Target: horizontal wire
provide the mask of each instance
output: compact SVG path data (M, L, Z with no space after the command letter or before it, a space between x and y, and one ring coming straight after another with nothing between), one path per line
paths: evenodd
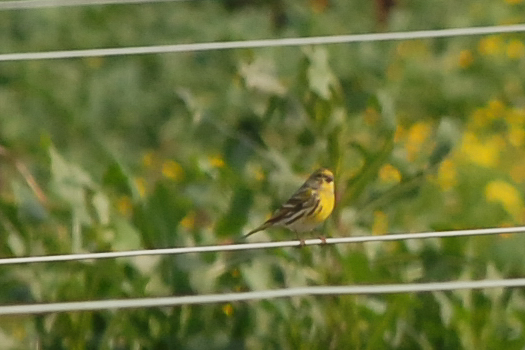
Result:
M147 3L168 2L197 1L195 0L21 0L23 1L14 0L12 1L0 1L0 10L14 10L29 9L53 7L71 7L75 6L98 5L121 4Z
M510 287L525 287L525 278L518 279L487 280L469 281L456 281L410 284L366 285L340 286L317 286L233 293L166 297L148 298L103 300L72 302L67 302L0 306L0 315L31 314L37 314L55 312L88 311L107 309L139 308L148 307L167 307L181 305L220 303L302 296L331 295L341 295L384 294L422 292L445 291L464 289L476 289Z
M460 28L435 30L364 34L295 38L253 40L199 43L152 46L96 49L39 52L19 53L8 53L0 54L0 61L13 61L94 57L149 54L190 52L215 50L257 48L291 46L349 43L356 42L368 42L392 40L405 40L479 35L521 32L525 32L525 24L513 25Z
M302 244L299 240L288 241L249 243L186 247L123 251L57 255L5 258L0 259L0 265L6 265L34 263L87 260L129 257L163 255L172 255L194 253L219 252L292 247L298 247ZM491 228L447 231L412 233L394 234L371 236L344 237L336 238L326 238L326 243L320 239L309 239L304 241L304 245L328 245L348 243L357 243L419 239L474 236L517 233L525 233L525 226L519 226L517 227Z

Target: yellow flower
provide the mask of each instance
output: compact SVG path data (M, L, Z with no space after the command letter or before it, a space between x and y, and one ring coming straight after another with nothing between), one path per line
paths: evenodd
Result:
M524 127L511 125L510 128L508 136L509 143L513 146L517 148L523 146L525 139L525 131Z
M516 221L521 222L523 211L524 206L523 201L520 194L516 188L510 184L504 181L500 180L495 180L487 184L485 188L485 197L488 202L493 202L500 203L507 212L513 216Z
M496 118L501 118L505 113L505 105L500 100L494 99L489 102L487 109L487 117L491 120L498 119Z
M421 122L415 124L410 128L408 136L408 142L412 143L421 144L426 140L429 135L431 130L430 126L426 123Z
M407 155L409 160L414 160L417 154L421 152L422 146L427 139L431 132L431 128L429 124L424 122L420 122L415 124L409 129L406 144Z
M222 157L218 155L217 155L215 156L214 156L209 159L210 163L213 167L220 168L224 167L225 164L224 161Z
M509 109L507 112L506 120L508 124L512 127L513 126L517 127L518 126L523 126L525 123L525 110L520 108L512 108L514 109Z
M223 305L222 310L225 315L229 317L233 315L233 311L234 311L233 307L231 303L226 303L228 304Z
M396 127L395 133L394 136L394 142L399 142L406 137L406 131L403 126L402 126L398 124Z
M141 198L145 197L146 194L147 184L145 179L141 177L138 177L134 180L136 188Z
M457 174L455 165L451 159L445 159L440 165L437 176L437 181L442 190L446 191L452 188L457 184Z
M104 59L103 58L99 56L100 57L89 57L85 59L85 61L90 68L96 69L100 68L103 64L104 63Z
M522 183L525 179L525 162L517 162L510 170L510 175L515 182L518 183Z
M391 81L399 81L403 77L404 71L404 67L401 63L397 62L394 62L388 66L386 72L387 79Z
M10 327L10 330L12 337L21 342L28 339L28 333L25 327L18 323L14 324L16 325L12 325L15 327Z
M488 104L486 108L481 108L477 109L471 114L469 119L471 128L472 127L475 129L480 129L484 128L491 127L494 120L500 119L508 115L507 109L504 103L497 99L492 99Z
M129 196L122 196L118 199L117 204L117 209L119 213L125 216L129 216L131 214L133 206L131 200Z
M176 162L172 160L166 160L162 165L162 172L163 176L169 179L174 180L179 180L184 176L184 172L181 166Z
M489 123L489 118L486 109L482 108L478 108L471 113L469 120L469 124L472 128L477 129L486 127Z
M265 178L265 174L262 168L258 167L255 171L255 179L258 181L263 181Z
M521 40L519 40L513 39L515 40L511 40L507 46L506 52L508 57L512 59L519 59L523 57L525 53L525 46Z
M365 122L369 125L374 125L379 121L380 117L380 115L376 109L372 107L367 107L367 108L364 113L364 118Z
M398 44L396 48L397 54L402 57L417 56L422 56L428 53L428 45L425 41L421 40L412 40L408 41L403 41Z
M409 42L405 41L401 41L396 47L396 51L398 55L403 57L408 55L410 51L409 48Z
M459 59L459 66L463 69L465 69L471 66L474 60L474 58L472 52L469 50L463 50L460 52Z
M380 211L376 211L375 213L374 211L374 221L372 227L372 234L375 235L379 235L387 233L388 225L388 218L386 214L384 212Z
M491 35L493 36L488 36L481 39L479 43L478 49L482 55L495 55L500 54L503 48L503 42L501 36L495 35Z
M387 183L399 183L401 180L401 174L398 169L393 166L390 164L385 164L380 168L379 173L379 177L382 182Z
M502 147L500 138L494 137L482 144L475 134L467 131L463 137L460 149L460 152L471 162L478 165L486 167L493 167L497 165L499 161L500 153Z
M195 225L195 221L196 215L194 211L190 211L180 222L181 226L189 230L193 229Z
M153 164L155 159L155 154L153 151L149 151L145 153L144 153L142 157L142 164L144 168L148 168L152 167Z
M504 1L511 5L519 4L520 3L524 1L522 0L506 0Z

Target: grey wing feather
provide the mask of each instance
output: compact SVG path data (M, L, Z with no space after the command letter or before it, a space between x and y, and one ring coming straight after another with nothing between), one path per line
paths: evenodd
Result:
M273 216L260 226L244 235L243 239L255 233L281 222L285 224L289 224L286 219L294 221L305 215L310 215L303 210L306 208L313 208L310 212L318 207L319 200L318 196L313 193L312 189L305 183L272 215ZM302 211L304 212L294 217L294 214L300 213Z

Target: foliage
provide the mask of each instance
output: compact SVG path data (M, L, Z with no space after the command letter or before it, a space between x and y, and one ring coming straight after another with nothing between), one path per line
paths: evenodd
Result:
M322 230L328 236L365 235L518 225L523 222L525 173L525 91L521 79L525 49L520 33L500 35L305 47L290 47L75 59L1 62L0 73L0 252L3 257L219 244L231 242L266 218L316 167L325 166L335 170L338 202L334 213ZM295 349L346 349L523 348L525 344L525 296L518 288L412 294L311 297L167 308L64 313L0 318L0 344L7 349ZM207 254L5 266L0 269L1 304L130 298L232 292L306 286L399 283L517 277L524 275L523 236L509 235L287 249L252 253ZM522 1L407 2L311 1L307 3L277 1L213 1L70 7L0 12L2 53L357 33L429 29L519 22L525 13ZM256 234L254 240L291 239L287 231L270 230Z

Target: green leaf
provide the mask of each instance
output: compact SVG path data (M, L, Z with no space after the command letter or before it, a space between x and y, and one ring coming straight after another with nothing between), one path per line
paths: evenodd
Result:
M95 193L92 199L92 203L97 215L98 220L101 224L105 225L109 224L110 220L110 203L106 195L102 192L99 191Z
M104 185L110 186L114 188L121 193L128 194L132 193L132 189L136 187L130 184L131 180L131 174L127 173L119 162L115 161L107 167L103 177L103 181Z
M235 192L230 202L228 213L221 218L216 227L216 234L220 237L232 237L239 236L241 230L247 222L247 216L253 202L253 192L249 189L240 186Z
M33 192L26 186L22 184L17 180L12 180L12 188L16 199L18 214L21 219L25 221L36 222L42 222L48 218L48 212L42 205L35 196Z
M437 143L435 148L430 157L429 162L430 166L438 164L447 156L461 138L461 135L459 127L451 118L442 118L439 124L436 135Z
M258 56L252 63L242 63L239 71L240 75L244 78L246 86L250 89L256 89L262 92L281 96L285 94L286 90L277 77L273 63L273 61L262 58Z
M137 204L134 208L134 222L142 234L146 247L153 248L168 247L172 247L185 241L178 238L178 224L186 215L191 207L190 203L182 194L180 188L170 186L162 182L158 182L153 192L143 204Z
M140 233L129 221L120 218L116 218L118 219L113 220L113 226L115 234L112 244L113 249L117 251L140 249L143 247L142 245Z
M327 50L321 47L309 47L302 50L307 56L310 62L307 73L309 88L323 99L328 100L332 97L331 88L335 87L337 81L329 66Z
M75 164L69 163L51 146L49 152L51 160L51 186L55 194L62 200L69 204L70 207L81 224L90 224L91 220L88 209L86 205L85 191L95 187L88 173Z

